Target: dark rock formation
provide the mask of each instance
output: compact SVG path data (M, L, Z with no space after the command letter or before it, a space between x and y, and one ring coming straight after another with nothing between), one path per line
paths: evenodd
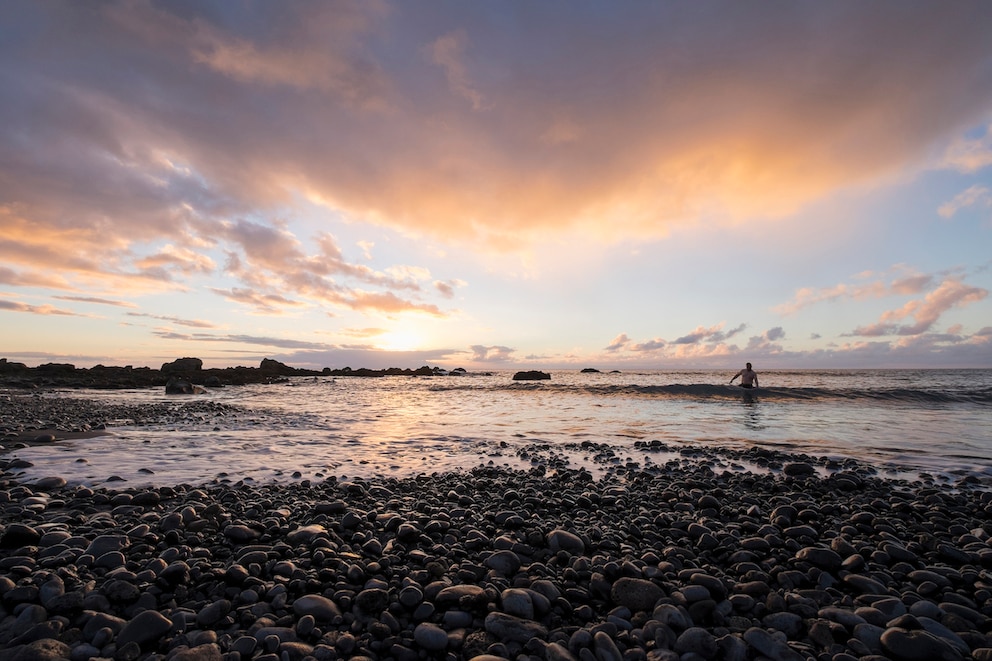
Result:
M581 370L581 373L600 373L600 370L599 370L595 368L585 368Z
M194 385L185 379L177 377L172 377L167 382L165 386L165 390L167 394L194 394Z
M198 371L202 370L203 361L199 358L185 357L176 360L170 363L166 363L161 366L161 372L166 373L185 372Z
M552 376L548 373L535 370L523 371L516 372L512 378L515 380L550 380Z
M266 372L287 376L294 375L297 370L286 365L276 360L267 358L263 358L260 364L259 369Z

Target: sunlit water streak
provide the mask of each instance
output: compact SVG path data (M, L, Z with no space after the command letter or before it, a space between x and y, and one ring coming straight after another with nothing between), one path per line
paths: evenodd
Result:
M467 469L483 464L527 468L534 453L521 457L519 451L537 445L568 457L577 466L596 468L582 442L607 443L621 456L639 462L663 463L668 455L648 455L634 444L639 441L660 441L671 446L744 449L755 446L811 455L861 459L887 472L992 475L992 370L926 370L840 371L761 372L762 389L747 391L725 385L730 375L720 372L660 372L600 373L554 372L552 381L514 382L509 372L455 377L297 378L287 383L224 388L198 396L244 408L236 415L195 418L178 425L114 426L110 435L18 450L15 455L34 464L23 476L61 475L73 483L105 484L112 475L125 479L116 485L205 483L214 479L268 481L426 473ZM68 391L60 394L116 402L189 401L154 390Z

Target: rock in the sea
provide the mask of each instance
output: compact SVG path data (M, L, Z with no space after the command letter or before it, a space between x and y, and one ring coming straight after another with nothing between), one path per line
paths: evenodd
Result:
M514 380L551 380L551 374L545 372L534 370L529 371L519 371L514 374L512 378Z
M159 370L164 373L200 371L202 368L203 362L200 358L184 357L168 363L164 363Z
M295 369L273 359L265 358L260 362L259 370L282 375L291 375L296 373Z
M195 386L189 381L183 378L175 377L171 377L167 382L165 388L166 394L194 394L195 390Z

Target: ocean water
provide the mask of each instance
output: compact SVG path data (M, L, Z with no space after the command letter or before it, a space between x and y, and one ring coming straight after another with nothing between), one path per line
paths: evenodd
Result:
M196 414L179 424L137 426L126 420L115 421L106 435L17 450L14 455L34 465L23 470L22 478L60 475L72 483L118 487L243 480L255 482L407 475L469 469L483 464L524 469L549 458L602 473L604 445L610 449L606 461L657 465L680 458L683 448L745 449L756 447L837 459L854 458L875 466L881 474L905 478L925 474L957 478L968 474L992 480L992 369L968 370L808 370L759 372L761 388L750 391L726 384L733 372L689 371L644 371L587 373L551 370L551 381L515 382L510 371L460 376L359 378L338 377L294 378L287 383L221 388L194 397L234 405L240 410L221 416ZM67 391L50 396L83 397L106 402L188 402L190 396L167 396L159 389L112 391ZM643 445L656 440L669 447L665 452L647 452ZM754 468L728 459L729 469Z

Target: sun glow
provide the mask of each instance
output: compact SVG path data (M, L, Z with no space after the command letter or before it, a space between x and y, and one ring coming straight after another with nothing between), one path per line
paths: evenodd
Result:
M388 351L410 351L418 348L423 340L422 335L411 329L399 328L384 333L377 338L376 344L380 349Z

